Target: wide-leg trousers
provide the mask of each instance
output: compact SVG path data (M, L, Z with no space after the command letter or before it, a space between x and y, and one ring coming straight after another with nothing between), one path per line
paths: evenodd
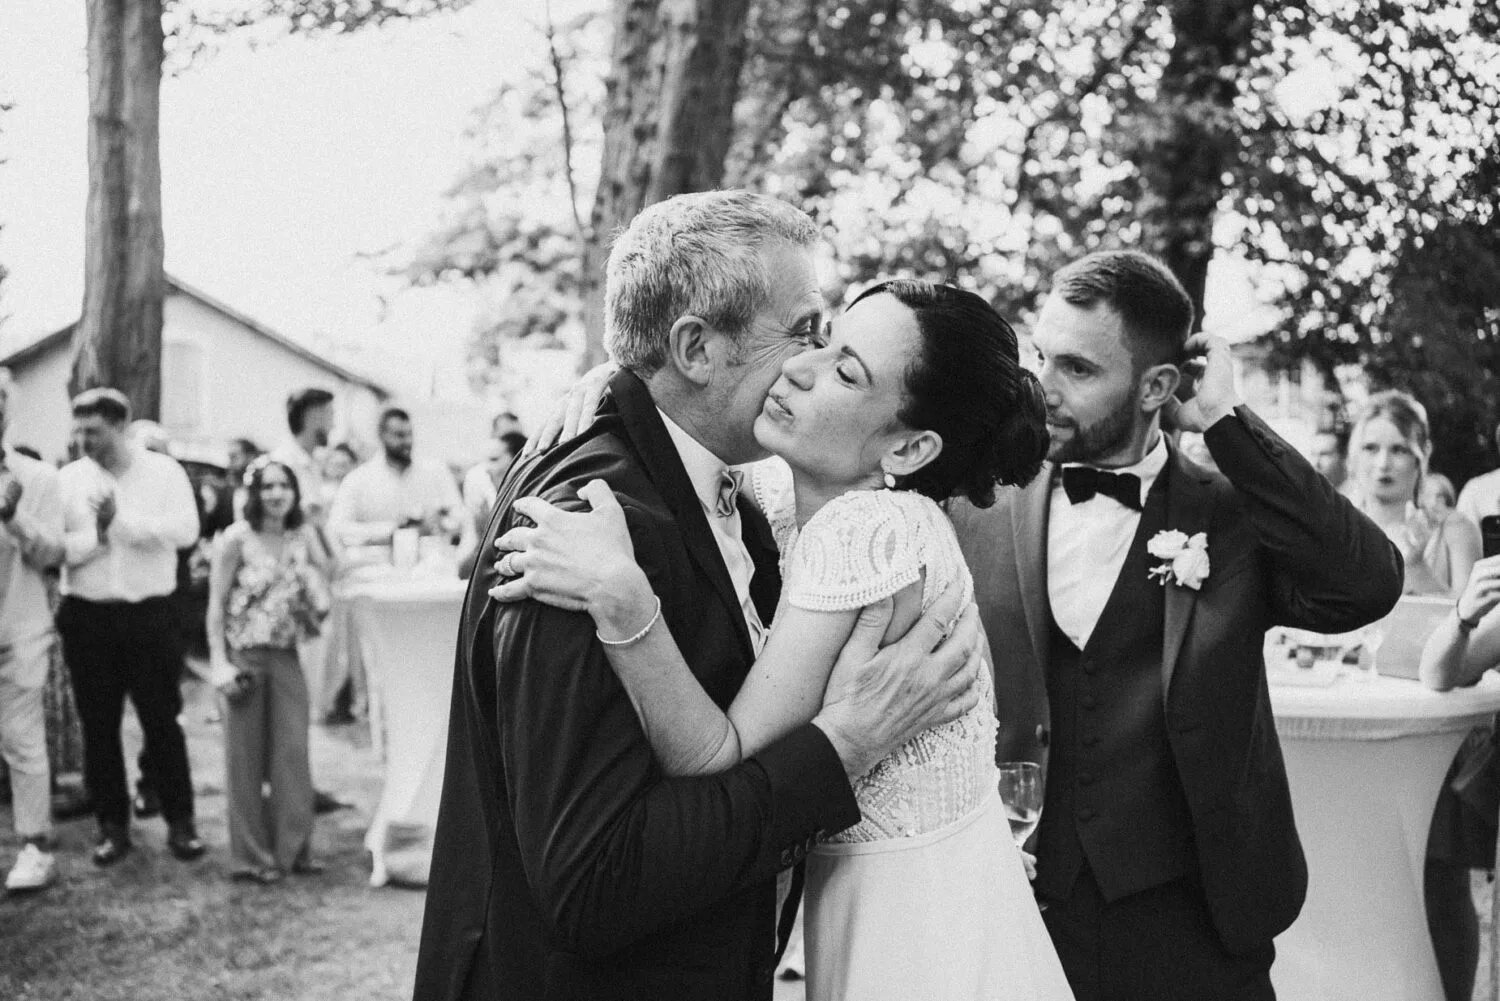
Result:
M286 871L307 857L314 817L309 755L309 693L296 650L259 647L231 651L230 660L238 670L255 676L245 696L228 703L226 715L226 786L231 863L234 870L246 872L273 867Z

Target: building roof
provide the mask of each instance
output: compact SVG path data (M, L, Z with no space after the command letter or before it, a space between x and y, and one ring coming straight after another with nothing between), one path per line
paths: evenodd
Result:
M383 399L393 395L388 388L323 356L221 301L169 274L165 277L169 295L175 293L185 295L288 351L318 366L341 380L368 388ZM68 346L77 325L76 321L23 347L0 360L0 367L21 368L55 348Z

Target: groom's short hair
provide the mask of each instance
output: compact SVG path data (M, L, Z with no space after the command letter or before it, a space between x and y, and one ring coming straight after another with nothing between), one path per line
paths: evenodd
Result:
M1087 309L1103 304L1120 314L1137 371L1161 363L1179 363L1183 346L1190 335L1194 318L1194 306L1182 284L1162 260L1136 250L1095 252L1062 268L1053 279L1053 292L1070 305Z
M679 195L645 208L614 241L606 271L604 345L619 365L640 375L650 375L665 365L669 331L680 317L693 314L714 328L738 337L770 302L771 282L763 249L778 245L809 247L820 237L816 225L805 213L775 198L738 189Z

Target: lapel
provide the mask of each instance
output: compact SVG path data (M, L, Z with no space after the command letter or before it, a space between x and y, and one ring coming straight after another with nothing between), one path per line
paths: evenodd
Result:
M1164 472L1168 476L1167 519L1166 528L1183 532L1190 536L1208 530L1214 506L1214 497L1201 470L1188 464L1169 439L1169 462ZM1167 698L1178 658L1199 592L1170 582L1165 585L1164 606L1162 685L1164 704ZM1209 551L1212 558L1214 540L1209 538Z
M681 533L690 556L707 578L730 613L728 617L747 656L753 649L738 597L696 492L645 384L632 373L622 370L610 380L609 391L615 403L627 437L640 456L646 473L659 490Z
M1046 562L1048 519L1053 481L1057 467L1047 462L1041 471L1023 491L1011 509L1014 538L1014 550L1021 598L1034 653L1041 671L1047 671L1050 641L1050 614L1047 593Z

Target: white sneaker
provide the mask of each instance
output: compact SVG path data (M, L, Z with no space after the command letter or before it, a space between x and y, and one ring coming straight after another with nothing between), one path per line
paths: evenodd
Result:
M5 889L13 891L36 890L44 888L52 882L55 868L55 860L52 854L42 851L34 844L28 842L19 854L5 881Z

